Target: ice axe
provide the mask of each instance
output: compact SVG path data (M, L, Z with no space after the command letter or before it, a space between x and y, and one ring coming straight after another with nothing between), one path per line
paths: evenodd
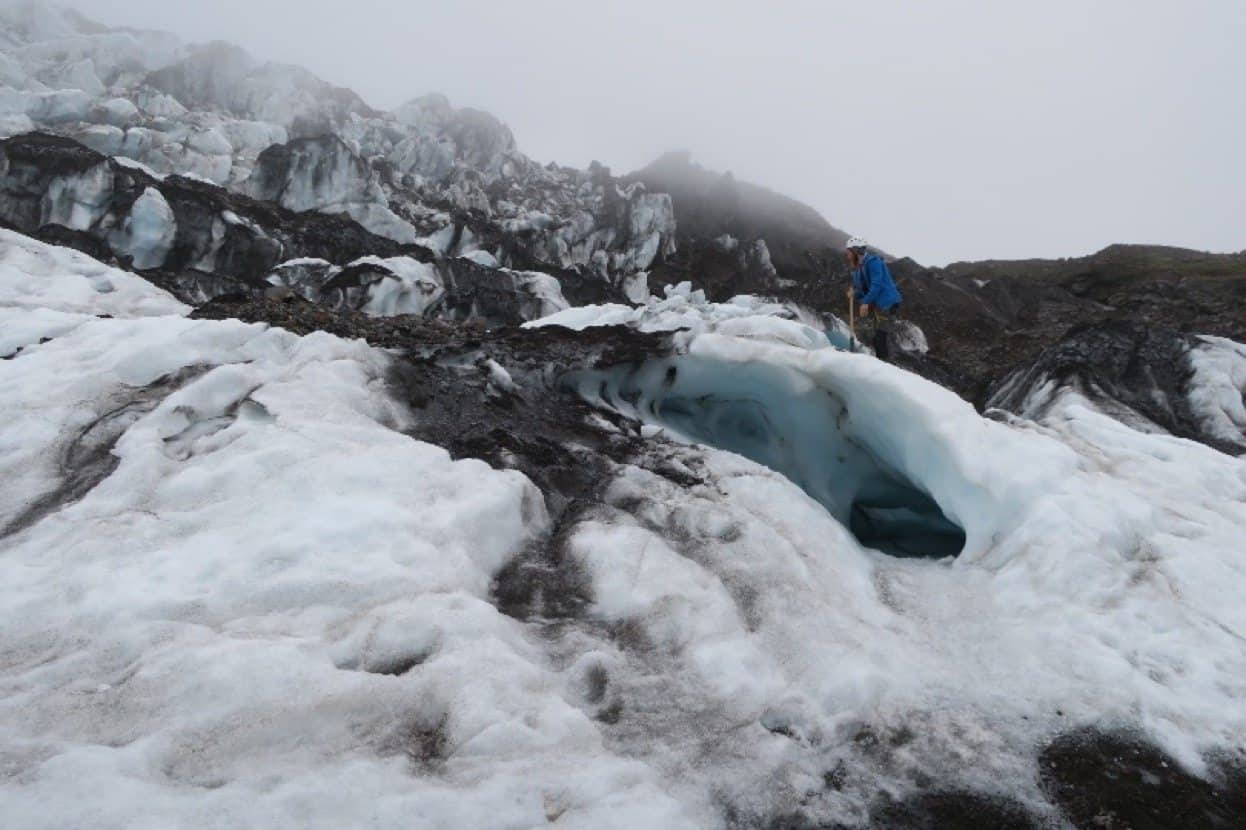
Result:
M854 353L858 351L855 333L855 299L853 293L853 289L850 285L846 292L849 308L850 342L850 351Z

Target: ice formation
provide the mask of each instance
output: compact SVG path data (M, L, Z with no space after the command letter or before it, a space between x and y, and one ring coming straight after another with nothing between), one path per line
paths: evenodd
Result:
M955 555L965 543L964 532L943 514L925 484L909 479L905 451L896 453L886 435L903 415L878 420L886 412L850 410L845 393L856 379L811 383L808 375L749 355L716 354L705 339L698 339L696 353L628 368L577 373L566 379L583 397L597 404L667 428L675 436L735 452L782 473L822 504L832 516L851 529L861 543L900 555ZM931 435L916 440L935 440Z
M1007 797L1051 817L1036 780L1036 752L1065 727L1106 722L1132 723L1197 772L1208 749L1240 745L1246 733L1240 529L1246 522L1244 461L1186 440L1139 432L1067 399L1038 422L985 420L951 393L866 355L841 352L783 308L744 298L714 306L678 290L631 313L633 326L665 327L674 354L606 375L584 392L606 414L624 411L645 421L645 449L609 464L595 502L551 525L541 492L522 474L463 459L403 434L420 419L386 384L397 355L321 333L300 337L262 324L186 319L185 307L141 279L6 231L0 237L0 369L5 428L0 434L0 613L6 624L0 651L0 810L9 826L193 824L336 827L365 820L380 826L720 826L778 821L797 804L809 820L861 823L880 791L903 797L918 776ZM919 491L966 534L959 556L940 559L895 557L844 525L844 501L893 497ZM556 619L500 612L498 574L540 551L557 551L562 583L584 600ZM485 381L516 406L557 400L532 372L495 351ZM724 450L669 439L674 431L755 454L785 474ZM759 404L698 412L705 394ZM575 309L580 324L623 314L622 310ZM627 426L568 407L610 435Z
M164 263L172 247L176 234L176 222L172 211L160 191L148 186L134 203L113 243L114 249L129 255L135 268L146 269L157 267Z
M1195 376L1188 396L1194 410L1201 417L1207 432L1246 453L1246 346L1224 338L1214 337L1201 337L1201 344L1190 352L1189 359Z
M742 336L765 336L783 338L794 345L814 348L828 346L827 339L819 329L822 321L815 321L798 307L746 295L737 296L724 303L709 303L703 290L693 290L689 282L664 286L662 296L650 295L633 305L615 304L570 307L526 323L525 327L557 326L579 330L591 327L624 325L644 331L686 331L691 335L726 327L730 332L736 320L748 320L744 329L734 329Z
M406 314L517 323L558 313L569 306L556 279L546 274L501 268L496 264L480 265L480 257L443 260L433 265L405 256L383 258L369 255L339 267L317 258L301 258L282 263L266 278L270 284L290 288L308 300L339 309L357 309L378 317Z
M370 107L354 93L334 87L299 67L258 61L236 47L220 42L189 46L166 34L133 30L111 30L69 12L38 3L12 3L0 8L5 37L0 43L0 139L35 129L54 130L109 156L126 156L161 174L196 176L294 209L346 213L374 233L406 244L440 235L449 243L473 228L506 233L523 255L520 267L536 262L552 268L584 268L606 281L626 278L674 251L675 215L669 195L647 192L641 183L622 184L597 164L584 171L541 165L519 152L509 129L485 112L453 108L443 96L428 94L385 114ZM448 245L438 252L452 257L469 251Z

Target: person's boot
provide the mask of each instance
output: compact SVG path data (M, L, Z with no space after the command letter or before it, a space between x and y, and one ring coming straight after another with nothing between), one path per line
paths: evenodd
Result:
M873 346L876 357L890 363L890 340L888 328L886 324L878 324L875 328L873 340Z

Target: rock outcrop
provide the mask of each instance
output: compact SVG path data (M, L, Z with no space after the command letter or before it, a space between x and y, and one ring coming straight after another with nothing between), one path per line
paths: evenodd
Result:
M1114 320L1075 328L1057 344L1041 352L1033 362L1014 368L994 386L986 402L987 409L1001 409L1029 419L1041 420L1068 395L1144 432L1161 432L1195 440L1234 455L1246 449L1246 436L1239 432L1236 441L1211 427L1208 409L1197 397L1208 392L1209 378L1198 377L1200 351L1207 348L1200 337L1165 328ZM1240 388L1231 391L1240 398Z

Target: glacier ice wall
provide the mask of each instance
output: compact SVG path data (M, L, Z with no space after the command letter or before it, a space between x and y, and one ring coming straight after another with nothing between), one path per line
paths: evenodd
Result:
M1199 338L1199 345L1190 351L1188 357L1194 377L1188 395L1191 407L1201 420L1205 431L1230 447L1246 452L1246 346L1224 338L1206 336Z
M227 43L183 44L170 34L103 27L69 11L34 3L0 4L0 138L43 129L74 139L107 156L132 158L159 173L196 177L301 211L345 212L371 232L403 244L486 237L507 266L580 269L611 290L675 251L675 210L668 194L647 192L643 183L622 181L597 164L584 171L541 164L519 152L509 128L485 112L452 106L444 96L432 95L410 101L391 113L375 110L352 92L331 85L298 67L260 61ZM454 245L437 251L448 256L470 253L470 246Z
M176 222L173 212L161 192L154 187L147 187L133 204L119 231L115 231L110 241L114 250L128 254L132 259L133 268L148 269L158 267L163 264L173 245L176 237Z

